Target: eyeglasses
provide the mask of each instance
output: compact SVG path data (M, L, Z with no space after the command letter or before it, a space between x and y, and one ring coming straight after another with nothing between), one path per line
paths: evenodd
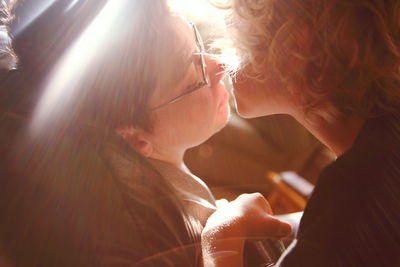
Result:
M188 95L196 91L209 84L209 80L206 74L205 67L204 52L205 54L204 44L200 34L197 28L193 23L189 22L193 30L195 37L196 45L199 52L195 53L195 55L199 55L200 59L201 72L203 80L199 83L193 88L167 101L161 104L151 108L147 111L153 111L175 102Z

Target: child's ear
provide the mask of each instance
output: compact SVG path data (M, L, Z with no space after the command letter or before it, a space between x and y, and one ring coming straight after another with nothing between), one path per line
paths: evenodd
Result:
M116 132L128 143L137 151L143 155L143 156L148 157L153 153L153 146L151 142L147 137L146 133L144 130L131 127L127 127L129 128L122 128L116 129Z

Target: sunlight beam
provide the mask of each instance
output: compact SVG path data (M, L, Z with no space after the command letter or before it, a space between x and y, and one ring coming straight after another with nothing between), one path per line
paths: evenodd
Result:
M124 7L124 2L129 0L110 0L103 8L100 12L72 46L64 54L59 61L51 74L49 79L45 84L45 89L43 94L36 109L32 125L32 130L40 130L48 122L64 112L69 108L73 108L69 104L73 98L81 80L84 76L91 62L104 48L109 40L109 33L116 29L115 20L118 16L120 9Z

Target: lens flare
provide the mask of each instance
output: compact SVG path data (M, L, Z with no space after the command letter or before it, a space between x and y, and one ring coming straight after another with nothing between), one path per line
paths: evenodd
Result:
M67 108L71 108L71 103L81 80L82 80L92 61L95 57L99 55L111 40L109 36L115 27L114 23L125 2L131 0L111 0L105 5L99 13L84 31L81 35L64 54L56 65L53 71L49 76L49 80L45 83L44 92L35 111L35 114L31 130L37 130L42 129L46 123L57 118L61 114L65 112Z

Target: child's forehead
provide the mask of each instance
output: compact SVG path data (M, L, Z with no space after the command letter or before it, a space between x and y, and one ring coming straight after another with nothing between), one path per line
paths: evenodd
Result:
M157 90L154 91L152 98L158 104L160 101L171 97L171 94L179 93L186 84L190 73L193 72L193 64L195 63L196 53L199 52L196 43L196 36L194 32L193 26L180 16L171 16L168 24L165 28L167 32L164 35L165 40L165 45L160 47L162 51L160 51L159 64L158 83Z
M199 50L196 43L196 37L192 26L180 16L172 16L169 24L169 29L166 35L164 35L165 41L164 45L160 47L162 51L160 51L160 63L166 64L166 68L162 68L162 70L169 80L175 81L184 75L188 66L193 62L193 55Z

